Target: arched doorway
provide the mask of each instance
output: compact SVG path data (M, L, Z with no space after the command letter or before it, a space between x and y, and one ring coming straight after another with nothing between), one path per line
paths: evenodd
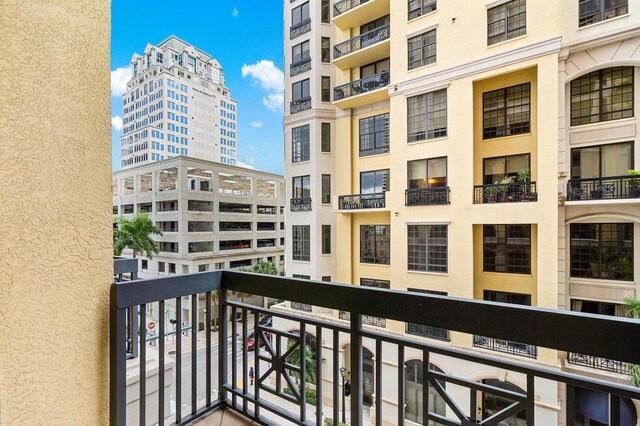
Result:
M481 407L482 419L485 419L505 409L514 403L514 401L490 393L482 392L482 405ZM483 384L510 391L525 394L526 392L514 384L496 379L482 379ZM527 412L524 410L498 423L498 426L526 426L527 422Z
M373 403L373 396L375 389L375 368L374 355L370 350L363 346L362 351L362 384L363 404L371 406ZM351 374L352 364L350 356L351 352L351 347L348 343L344 348L344 353L345 367L347 371L347 380L351 382L352 372Z
M423 360L412 360L405 363L405 418L410 421L424 425L423 412ZM436 391L430 383L428 387L430 413L434 413L442 416L446 416L446 404L444 400ZM443 374L443 371L436 366L430 363L429 369ZM429 420L427 426L436 426L436 422ZM446 387L446 383L439 381L441 386Z

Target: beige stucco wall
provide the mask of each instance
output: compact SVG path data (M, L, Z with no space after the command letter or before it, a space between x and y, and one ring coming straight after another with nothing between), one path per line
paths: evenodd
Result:
M98 425L108 423L108 294L112 274L110 98L109 91L110 4L108 0L81 2L70 0L41 1L0 0L0 157L2 161L0 195L0 323L3 329L0 341L0 425Z

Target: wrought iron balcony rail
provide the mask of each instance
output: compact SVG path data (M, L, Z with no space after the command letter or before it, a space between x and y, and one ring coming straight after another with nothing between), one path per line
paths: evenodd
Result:
M578 365L600 370L626 375L630 374L630 364L605 358L568 352L567 360L569 364Z
M388 86L390 82L390 72L385 71L374 75L339 86L335 87L334 92L334 101L338 101L344 99L376 90Z
M369 1L370 0L340 0L334 4L334 18L356 7Z
M339 210L352 210L385 208L386 202L386 193L367 194L360 194L339 196Z
M301 35L311 31L311 20L312 19L308 18L301 22L290 27L290 39L292 40L300 36Z
M621 199L640 198L640 175L621 176L596 178L570 179L567 185L567 197L568 201L604 200Z
M363 324L368 325L384 328L386 327L386 320L383 318L371 316L363 315L362 320ZM350 321L350 312L344 311L339 311L339 318L343 320Z
M311 58L307 58L290 65L290 76L292 77L311 70Z
M292 212L307 211L311 211L312 209L312 199L310 198L292 198L290 201L290 209Z
M499 203L530 202L535 202L538 198L536 181L530 181L528 182L502 183L479 185L474 186L474 204Z
M476 335L474 338L474 346L504 353L526 357L535 359L537 356L537 346L525 344L508 340L492 338L483 336Z
M407 189L405 193L405 206L416 206L439 205L449 204L449 196L450 190L448 186L446 187L416 188L412 189Z
M339 418L341 406L340 368L343 347L350 360L350 400L348 405L351 426L363 426L365 392L369 389L377 426L386 418L397 424L405 424L405 404L391 404L387 401L405 401L404 368L398 368L417 355L425 366L435 357L464 362L478 370L492 369L518 378L525 388L515 391L428 368L422 368L422 383L428 383L447 406L446 414L438 414L430 401L430 392L423 392L422 418L443 424L460 425L482 424L492 426L520 412L532 426L539 394L561 382L572 392L577 386L609 396L611 426L621 426L621 405L629 399L640 400L640 388L569 373L535 363L523 363L488 354L363 327L363 316L376 316L387 320L428 326L495 339L524 342L528 345L639 364L640 324L637 320L449 297L230 271L214 271L195 274L116 283L111 286L110 318L110 420L113 426L127 425L127 412L142 424L153 422L185 425L220 408L235 410L258 424L273 425L289 422L299 425L323 425L325 417ZM321 320L322 316L291 312L285 309L269 309L230 300L230 294L248 294L310 305L326 310L350 312L349 323ZM177 325L188 319L193 325L201 319L202 327L194 328L190 335L175 334L171 352L167 346L172 322L157 320L157 346L146 345L149 312L163 313L174 302ZM132 308L139 308L139 362L127 365L127 312ZM484 419L479 419L476 396L479 391L511 402ZM315 355L309 363L306 356L294 356L303 346L314 349ZM574 411L567 410L566 424L575 424ZM309 398L307 382L313 382L316 398ZM169 403L168 384L175 387L173 404ZM383 380L397 380L398 386L383 387ZM365 345L372 349L367 362L363 361ZM272 315L270 322L261 321L260 315ZM139 377L138 387L131 383L136 372ZM147 376L156 375L148 388ZM317 406L324 398L327 410ZM155 353L157 362L150 362L148 357ZM253 376L249 374L250 361L254 365ZM185 345L199 350L183 351ZM449 384L456 388L456 393L450 393ZM250 355L249 338L253 343Z
M294 114L311 109L311 97L307 97L302 99L296 100L290 102L290 114Z
M450 341L449 335L449 331L445 329L436 327L421 325L422 324L406 323L406 333L409 334L444 341Z
M365 48L390 38L390 25L387 24L364 33L338 44L334 48L334 59L337 59L341 57Z

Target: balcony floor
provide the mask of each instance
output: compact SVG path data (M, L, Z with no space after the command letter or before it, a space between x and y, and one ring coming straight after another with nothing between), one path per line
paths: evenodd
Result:
M253 424L253 422L230 409L220 409L215 411L207 416L193 422L192 425L203 426L239 426Z

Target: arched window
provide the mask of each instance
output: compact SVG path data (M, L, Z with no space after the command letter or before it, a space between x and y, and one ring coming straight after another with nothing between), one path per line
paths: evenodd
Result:
M633 106L634 67L613 67L598 70L574 79L570 84L571 94L571 126L614 120L631 117L634 115Z
M505 409L514 403L515 401L491 394L482 392L482 419L485 419ZM481 381L483 384L510 391L525 394L523 390L514 384L496 379L485 379ZM499 426L526 426L526 412L524 410L498 423Z
M420 424L424 424L423 413L423 362L420 360L412 360L405 363L405 418L410 421ZM446 416L446 404L444 400L435 390L430 384L428 389L429 395L429 404L430 412L443 416ZM444 372L433 364L429 364L429 370L442 373ZM427 426L436 426L435 422L429 421ZM444 388L446 383L439 382Z

